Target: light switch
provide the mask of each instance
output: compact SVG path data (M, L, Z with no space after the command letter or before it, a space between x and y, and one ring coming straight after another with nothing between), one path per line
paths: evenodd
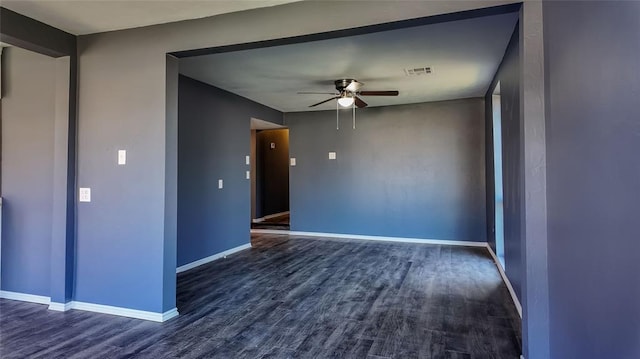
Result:
M330 160L335 160L336 158L336 152L329 152L329 156L328 156Z
M118 150L118 165L125 165L126 163L126 150Z
M79 191L79 201L82 202L91 202L91 189L89 188L80 188Z
M250 171L246 171L246 179L250 179Z
M277 148L276 147L276 144L273 142L270 143L270 148L273 149Z
M290 158L290 166L296 166L296 158Z
M223 181L224 180L220 179L218 181L218 189L222 189L223 187Z
M248 156L245 156L245 163L246 165L250 165L250 156L246 155Z

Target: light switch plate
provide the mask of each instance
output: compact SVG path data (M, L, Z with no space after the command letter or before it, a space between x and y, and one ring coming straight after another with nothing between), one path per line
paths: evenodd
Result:
M276 144L273 142L270 143L270 148L273 149L277 148L276 147Z
M296 166L296 158L290 158L290 166Z
M224 180L220 179L218 181L218 189L222 189L223 187L223 181Z
M246 171L246 179L250 179L250 171Z
M118 165L125 165L126 163L126 150L118 150Z
M246 165L250 165L250 156L246 155L248 156L245 156L245 163Z
M79 202L91 202L91 189L89 188L80 188L79 191Z
M330 160L335 160L336 158L336 152L329 152L329 155L328 156Z

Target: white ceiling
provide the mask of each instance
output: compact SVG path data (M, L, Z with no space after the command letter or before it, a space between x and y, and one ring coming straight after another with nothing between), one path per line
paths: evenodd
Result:
M484 96L502 58L517 21L517 14L511 13L349 37L296 44L186 58L180 60L180 73L215 86L284 112L336 109L333 101L311 109L307 107L332 96L329 95L307 95L295 94L300 91L333 92L335 79L354 78L365 84L361 90L400 90L399 97L362 97L371 106L381 106L455 99ZM433 74L408 78L402 69L431 66Z
M295 2L290 0L142 0L1 0L2 6L11 10L58 28L75 35L80 35L132 28L191 19L202 18L227 13Z

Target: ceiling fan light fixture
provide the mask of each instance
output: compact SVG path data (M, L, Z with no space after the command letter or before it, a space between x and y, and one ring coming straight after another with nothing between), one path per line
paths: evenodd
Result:
M353 96L345 95L344 95L337 100L339 105L342 107L351 107L354 103L355 100Z

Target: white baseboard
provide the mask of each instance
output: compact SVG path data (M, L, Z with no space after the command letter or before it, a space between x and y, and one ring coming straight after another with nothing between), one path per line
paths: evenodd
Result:
M169 320L180 315L176 307L172 309L163 313L162 314L162 322L168 321Z
M507 287L516 308L521 319L522 317L522 307L508 278L501 263L491 247L487 242L486 246L495 263L498 268L500 274Z
M260 218L254 219L251 221L254 223L260 223L265 221L266 220L278 217L285 215L290 214L290 211L286 211L278 213L277 213L265 216Z
M5 291L0 291L0 298L29 302L33 303L49 305L49 310L63 312L73 309L121 316L158 322L164 322L179 315L177 309L175 308L164 313L160 313L144 311L112 306L73 301L66 303L51 302L49 297L21 293Z
M287 235L291 235L292 232L288 230L281 230L261 229L251 229L250 232L252 234L274 234Z
M0 291L0 298L28 302L49 305L51 301L49 297L29 294L7 291Z
M66 312L67 311L71 309L72 309L73 305L74 302L61 303L57 302L51 302L48 309L54 311Z
M73 309L120 316L158 322L163 322L175 317L179 314L176 308L163 313L152 312L119 307L74 301L75 302L71 302L70 309Z
M464 241L416 238L394 237L375 236L367 235L343 234L331 233L309 232L278 230L256 229L252 229L250 233L263 234L277 234L316 237L332 238L353 239L392 242L413 243L425 244L448 245L482 247L486 247L487 243L483 242Z
M180 273L197 267L216 260L227 256L234 253L250 248L252 244L248 243L243 245L218 253L196 261L181 266L176 269L176 273Z

